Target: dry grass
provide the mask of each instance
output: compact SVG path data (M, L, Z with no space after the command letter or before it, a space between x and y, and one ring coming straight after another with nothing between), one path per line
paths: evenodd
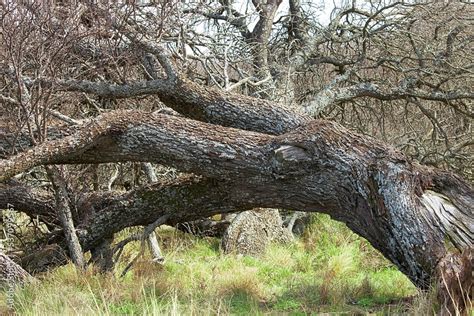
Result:
M358 314L374 313L381 314L397 314L404 313L424 315L433 313L432 296L418 293L411 283L363 240L357 237L342 225L331 221L326 216L317 216L312 226L301 239L286 245L272 245L261 258L220 254L217 239L200 239L168 229L160 229L159 234L167 260L163 266L152 263L145 257L123 279L113 274L101 275L88 271L84 274L77 273L71 264L40 276L40 280L15 291L15 312L20 315L218 315L238 314L251 315L274 313L321 313L328 312ZM137 245L132 245L123 256L130 260L139 250ZM125 260L119 264L119 270L126 264ZM1 293L4 299L7 293Z

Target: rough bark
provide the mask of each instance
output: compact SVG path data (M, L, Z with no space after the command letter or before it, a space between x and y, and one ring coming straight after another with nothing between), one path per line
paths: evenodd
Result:
M330 84L310 98L304 105L306 112L313 116L317 116L325 110L329 106L335 103L354 100L358 98L369 97L381 100L399 100L416 99L446 102L459 99L474 99L474 93L468 92L451 91L447 93L438 91L436 92L428 92L414 87L415 83L410 83L402 82L400 86L388 89L379 87L377 84L369 83L361 83L345 87L336 87L337 82L347 80L348 73L337 78Z
M35 190L28 186L22 184L16 181L9 181L6 183L0 183L0 208L8 208L8 203L16 210L22 211L32 218L37 218L51 228L59 225L60 223L58 219L55 215L54 202L55 204L54 197L47 193L39 190Z
M68 245L69 255L76 267L83 269L85 268L85 263L82 248L77 235L70 206L66 184L60 170L55 166L48 166L47 171L48 175L51 180L55 194L56 204L56 208L66 239Z
M427 288L437 276L442 260L457 253L463 254L472 250L474 235L474 192L471 186L453 174L437 169L425 167L411 161L392 148L370 138L356 134L335 123L318 120L310 121L280 137L200 122L180 117L136 111L115 111L103 115L83 126L74 134L42 144L30 150L0 162L0 179L5 180L32 167L44 164L91 163L127 161L149 161L176 167L183 171L199 174L204 177L193 177L149 185L125 194L105 194L85 199L82 205L91 215L82 225L86 233L79 235L84 252L96 246L106 237L126 227L149 224L163 216L169 216L167 223L189 221L217 214L247 210L256 207L270 207L328 213L335 219L346 223L353 231L362 236L397 266L420 288ZM219 103L219 109L224 113L247 111L247 115L227 121L228 125L243 126L258 130L273 120L275 112L255 108L249 109L237 101L233 103ZM452 262L453 279L460 274L464 275L471 267L464 259ZM203 108L224 97L213 92L204 95ZM210 111L206 117L193 116L219 124L220 115ZM284 122L279 129L268 128L269 131L286 130ZM462 307L462 297L456 297L456 304ZM472 289L468 288L463 290L464 296ZM252 121L261 117L261 124ZM199 102L197 94L193 101Z
M166 79L157 79L122 85L87 81L88 80L73 80L41 79L42 83L46 85L53 83L57 89L68 91L89 93L97 96L114 99L127 98L148 95L157 95L163 103L177 112L187 117L201 121L220 125L270 134L281 134L303 125L312 119L304 114L298 113L294 109L262 99L254 98L239 94L225 93L217 89L209 87L204 87L189 80L173 73L173 77Z
M28 281L33 279L32 276L19 265L6 255L2 252L0 252L0 286L14 286Z
M240 130L202 123L192 120L160 114L151 115L141 111L114 111L101 116L75 134L56 141L45 143L0 163L0 181L36 166L44 164L99 163L125 161L146 161L175 166L184 171L202 173L215 178L227 178L246 173L257 173L266 159L264 151L255 150L262 146L271 146L270 141L272 136L249 132L244 133ZM205 168L206 172L200 172L200 168ZM201 161L197 165L196 158Z
M449 173L427 168L410 161L393 149L373 140L355 134L334 123L317 121L295 131L278 137L236 130L165 115L150 116L137 112L124 112L104 116L78 135L73 136L74 143L68 138L38 146L35 151L26 152L1 163L2 174L8 176L25 170L39 164L58 163L95 163L117 161L140 161L144 160L173 165L185 171L195 172L216 179L232 181L236 189L233 194L238 202L245 198L248 206L270 206L328 213L336 219L347 223L350 228L367 239L393 262L419 286L427 287L437 263L448 251L444 240L449 235L449 244L460 250L472 247L473 237L472 213L473 191L466 183Z
M239 194L235 190L237 185L224 181L218 181L195 176L186 176L170 181L162 181L154 184L141 187L125 193L98 192L82 196L77 203L78 212L84 215L81 222L77 225L83 251L88 251L100 244L102 240L114 233L118 232L127 227L149 225L161 217L168 216L166 224L173 226L179 223L195 220L214 215L219 208L224 213L242 211L252 207L252 204L238 200L233 201ZM9 197L1 194L0 207L6 208L7 203L15 203L15 196ZM25 212L34 216L35 208L26 203L21 207L14 210ZM37 195L49 195L45 192L38 192ZM49 193L50 199L55 198Z
M264 80L259 88L261 90L259 94L263 97L268 98L272 95L271 90L274 86L269 61L270 54L269 49L269 38L272 31L273 22L278 8L282 1L280 0L268 0L264 1L256 0L252 1L257 11L259 16L257 23L252 31L246 39L252 50L253 61L256 77L260 80Z
M221 242L221 246L225 253L233 253L256 256L262 255L265 251L270 242L289 242L292 238L291 233L286 229L282 227L282 221L278 210L262 209L254 209L256 210L246 211L239 214L233 219L231 224L226 231Z

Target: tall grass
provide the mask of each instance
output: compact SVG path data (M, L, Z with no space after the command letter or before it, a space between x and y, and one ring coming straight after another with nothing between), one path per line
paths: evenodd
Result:
M412 300L417 291L409 280L387 261L366 242L349 231L344 225L331 221L327 216L317 215L303 237L289 244L270 246L266 253L258 258L234 255L222 255L219 249L219 241L213 238L201 239L166 228L158 231L166 258L165 265L158 265L143 257L123 279L113 274L100 275L92 272L78 273L71 264L39 276L40 280L15 291L15 312L21 315L197 315L231 314L254 315L272 313L316 313L332 312L356 314L371 312L395 314L418 310L429 311L429 302ZM132 259L139 250L138 245L132 245L125 252L124 259ZM120 262L118 270L122 269L127 262ZM7 311L6 306L1 306L0 314Z

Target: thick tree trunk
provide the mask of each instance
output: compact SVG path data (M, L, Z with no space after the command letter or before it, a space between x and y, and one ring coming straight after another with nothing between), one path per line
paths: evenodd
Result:
M377 248L421 289L438 282L445 310L462 309L472 288L474 225L474 190L468 183L448 172L419 165L392 148L367 137L356 134L335 123L313 120L307 116L268 101L227 93L193 83L179 75L160 47L148 42L148 36L138 36L139 23L129 23L127 19L96 6L98 22L102 18L110 28L105 32L120 39L120 50L141 50L138 54L127 55L131 66L145 66L150 80L135 82L125 76L134 72L126 61L120 80L124 84L79 80L66 80L45 77L47 73L67 75L71 71L38 71L28 60L28 46L24 55L7 61L2 75L18 85L18 98L11 98L15 85L7 86L1 100L23 108L30 137L34 134L30 121L34 115L44 106L45 113L54 113L49 102L64 92L85 93L109 100L155 95L166 105L185 117L135 111L111 111L87 122L78 122L59 113L54 115L74 125L68 132L52 127L48 132L50 140L12 157L19 148L11 148L11 144L33 146L28 136L0 134L0 181L0 207L12 206L53 226L62 225L65 235L56 237L60 250L68 244L75 262L82 266L79 253L91 250L94 258L110 257L108 239L123 228L165 221L170 224L196 220L215 214L239 212L257 207L282 208L308 212L323 212L342 222ZM128 192L95 192L82 194L75 205L81 217L75 228L72 222L65 186L60 177L51 176L56 195L31 189L21 193L22 185L11 181L11 177L40 165L98 163L109 162L153 162L168 165L193 174L170 181L158 181ZM312 100L308 107L313 113L332 102L366 96L384 100L416 98L443 101L461 98L473 99L472 93L442 92L437 88L428 94L406 81L401 86L387 90L372 84L357 83L339 89L336 81ZM268 42L274 17L282 0L252 0L260 19L251 33L245 29L245 16L231 22L254 47L254 61L261 79L270 76ZM314 55L313 62L343 67L354 62L318 54L312 49L327 42L325 38L337 35L340 23L349 11L364 16L354 8L341 10L326 29L305 45L311 49L293 53L292 60L301 66L310 63L305 55ZM300 22L298 1L290 1L290 32L304 42ZM380 9L369 17L363 31L363 53L358 63L367 61L368 23L399 2ZM153 62L136 65L133 60L140 55L140 60L157 58L167 77L160 78ZM455 32L448 35L447 56L456 36ZM52 216L51 201L56 201L59 216ZM221 18L231 21L231 7L227 5L228 13ZM43 91L36 103L29 100L39 91ZM87 71L72 72L97 79ZM15 31L18 25L13 18L10 23ZM46 126L42 125L42 135L46 135ZM51 248L49 253L63 254ZM8 49L17 49L13 43Z
M39 146L33 151L24 153L1 163L2 174L8 176L39 164L58 163L94 163L118 161L152 161L176 166L185 171L196 172L212 178L232 180L236 201L246 200L248 204L298 209L302 211L318 211L327 213L336 219L345 222L352 230L366 238L420 286L427 287L438 262L449 251L446 242L460 250L472 247L473 237L472 213L473 193L469 186L451 174L427 168L408 161L403 155L373 140L363 138L334 123L317 121L280 137L271 136L216 126L164 115L151 116L141 112L123 112L105 116L79 134Z
M263 110L258 107L250 108L238 100L224 97L214 90L208 91L199 107L206 116L196 118L220 124L226 112L231 118L222 125L239 127L248 124L249 128L263 131L274 118L276 112L289 115L278 122L297 123L292 131L280 136L275 136L210 124L175 116L137 111L116 111L102 115L69 136L39 145L30 150L0 162L0 180L5 180L32 167L45 164L98 163L128 161L148 161L173 166L185 172L192 172L203 176L185 178L149 185L124 194L109 193L87 196L78 208L85 208L81 212L91 214L86 222L80 224L86 232L79 236L84 251L94 248L104 238L126 227L149 224L165 215L169 224L198 219L216 214L247 210L255 207L282 208L310 212L323 212L344 223L355 232L365 238L392 262L420 288L427 288L443 275L447 278L447 290L459 294L454 300L461 307L472 286L467 278L472 265L468 255L472 251L474 239L474 192L471 186L454 175L441 170L425 167L411 161L392 148L372 139L354 133L335 123L315 120L299 126L306 118L293 120L287 112L270 110L270 103L264 103ZM277 133L288 128L284 123L277 128L268 127L268 132ZM186 101L188 105L199 103L196 95ZM463 289L456 290L454 281L458 276ZM441 263L451 257L460 259L450 261L449 268ZM215 118L212 109L220 103L220 111ZM0 206L13 201L16 197L7 198ZM233 114L246 112L238 120ZM177 103L170 102L177 109L182 110ZM33 212L23 203L28 212Z

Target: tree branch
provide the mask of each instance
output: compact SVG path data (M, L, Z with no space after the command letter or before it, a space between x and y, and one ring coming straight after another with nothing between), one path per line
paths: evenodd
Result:
M304 106L308 114L312 116L316 116L320 113L327 107L335 103L348 101L363 97L369 97L381 100L397 100L415 98L426 100L446 102L461 99L474 99L474 93L470 92L456 91L445 92L441 91L433 91L429 92L416 88L412 88L404 86L404 81L400 86L388 89L382 88L378 85L370 82L364 83L360 83L346 87L334 87L335 83L341 81L336 78L336 80L318 93L309 100L305 102Z
M121 162L121 161L154 162L174 166L184 171L195 172L218 178L240 177L254 173L258 173L261 167L269 159L261 148L270 147L271 136L212 125L183 118L159 114L152 114L140 111L114 111L100 116L75 134L61 139L43 143L30 150L11 158L0 161L0 182L38 165L53 164Z

